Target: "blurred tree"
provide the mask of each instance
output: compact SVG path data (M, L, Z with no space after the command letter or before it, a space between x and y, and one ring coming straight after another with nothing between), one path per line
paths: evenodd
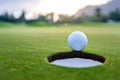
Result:
M52 12L53 13L49 13L46 15L46 19L47 18L49 22L53 23L54 21L54 13Z
M71 17L67 15L61 14L60 13L58 22L67 23L71 21L70 17L71 19Z
M102 12L101 8L97 8L95 11L95 20L97 21L101 21L102 16Z
M6 12L0 16L0 20L3 21L8 21L9 16L10 15Z
M26 21L25 15L26 15L25 11L23 9L22 13L18 19L19 22L25 23Z
M39 15L38 20L44 22L48 22L47 17L42 15Z
M4 14L0 15L0 21L13 22L17 22L13 14L9 15L6 11Z
M107 22L108 20L108 16L104 15L103 15L101 19L101 22Z
M116 21L120 21L120 10L118 8L114 11L111 11L109 15L109 19Z

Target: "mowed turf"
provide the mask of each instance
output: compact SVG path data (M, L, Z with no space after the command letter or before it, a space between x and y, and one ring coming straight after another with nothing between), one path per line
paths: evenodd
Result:
M94 25L69 25L66 27L62 26L56 27L31 27L25 26L14 28L16 27L8 27L4 28L4 27L0 28L0 80L120 80L120 24L106 24L98 25L100 24L96 24ZM105 65L88 68L69 68L52 65L47 61L48 56L49 56L58 52L68 52L72 51L69 47L67 43L67 39L69 35L72 31L83 31L87 35L89 42L88 46L83 50L86 52L97 54L102 56L106 58Z

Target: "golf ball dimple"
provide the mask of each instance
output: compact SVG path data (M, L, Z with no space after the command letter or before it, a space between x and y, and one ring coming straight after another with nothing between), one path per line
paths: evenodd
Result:
M75 31L69 35L68 40L68 44L72 50L76 51L80 51L84 49L87 45L88 44L88 40L86 36L83 32L79 31Z

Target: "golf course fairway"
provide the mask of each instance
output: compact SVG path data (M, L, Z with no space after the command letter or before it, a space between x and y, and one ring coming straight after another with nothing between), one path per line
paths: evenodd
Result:
M69 25L65 27L64 25L59 26L41 27L33 27L23 26L15 27L18 25L14 25L13 27L1 27L0 30L0 80L120 80L120 24L93 24L91 25L87 24L85 25ZM106 61L102 65L93 67L85 68L70 68L53 65L49 63L47 59L49 55L55 54L59 52L69 52L73 51L69 48L67 41L68 37L71 32L76 31L81 31L85 33L88 39L88 43L87 47L82 51L96 54L105 57Z

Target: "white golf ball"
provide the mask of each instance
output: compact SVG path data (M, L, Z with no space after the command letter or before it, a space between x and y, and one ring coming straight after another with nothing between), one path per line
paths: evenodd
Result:
M75 51L80 51L84 49L87 45L88 44L88 40L86 36L83 32L77 31L75 31L69 35L68 39L68 43L71 49Z

